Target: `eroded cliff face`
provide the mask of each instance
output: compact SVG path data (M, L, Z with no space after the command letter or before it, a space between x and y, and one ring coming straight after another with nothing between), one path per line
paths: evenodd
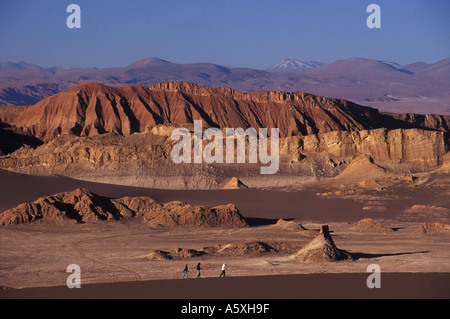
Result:
M279 128L281 137L294 136L303 136L338 131L356 131L380 128L421 128L437 130L447 130L450 117L431 115L425 120L379 113L376 109L358 105L348 101L323 97L299 92L263 91L241 93L228 88L205 88L192 83L180 82L163 82L152 87L138 86L110 87L95 83L82 84L66 92L56 94L24 110L14 119L12 124L23 128L44 141L48 141L61 134L69 133L79 136L96 136L104 133L111 132L126 136L136 132L143 132L158 124L170 124L184 125L201 119L205 127L232 128L268 128Z
M36 149L24 148L0 159L0 168L13 171L34 174L59 174L76 178L92 180L103 178L114 176L114 182L140 186L156 186L149 182L154 178L165 178L175 180L181 178L178 182L180 188L193 186L193 181L205 180L200 188L217 188L222 187L215 181L229 179L237 174L260 175L258 170L262 163L248 164L248 160L237 169L234 164L175 164L171 157L171 151L175 143L170 137L173 126L159 126L146 133L136 133L126 137L112 133L91 137L81 137L70 135L62 135ZM448 133L415 129L399 130L376 129L354 132L332 132L314 135L286 137L280 140L280 170L275 176L291 175L295 176L332 177L342 172L352 160L362 155L370 157L376 164L393 170L397 166L412 172L432 171L443 165L443 159L449 148Z
M380 129L351 132L345 131L339 131L322 134L303 136L305 137L290 137L282 140L280 148L280 154L284 157L293 161L299 161L306 156L310 156L319 153L326 153L335 158L346 161L351 160L362 154L370 156L375 161L379 163L403 164L407 164L420 170L427 170L434 169L443 164L442 159L449 149L449 138L447 133L435 131L428 131L416 129L400 129L394 130Z
M347 101L326 98L309 94L266 91L241 93L228 88L206 88L187 82L166 82L150 87L139 86L111 87L93 83L81 85L69 91L52 96L22 111L14 120L14 124L47 143L36 148L24 147L6 156L0 157L0 168L13 171L34 174L59 174L76 178L139 186L154 187L222 188L221 181L237 176L258 177L261 184L260 164L248 164L248 155L244 164L174 164L170 153L177 142L171 139L172 131L178 127L186 127L193 133L193 120L202 119L204 127L219 127L224 134L226 128L279 128L281 137L279 145L280 167L277 176L333 177L341 173L356 157L366 156L377 165L392 171L399 167L404 171L417 172L434 170L443 165L443 159L449 148L448 117L436 115L392 114L379 113L376 109L361 106ZM163 182L153 182L159 178ZM203 141L204 146L209 142Z

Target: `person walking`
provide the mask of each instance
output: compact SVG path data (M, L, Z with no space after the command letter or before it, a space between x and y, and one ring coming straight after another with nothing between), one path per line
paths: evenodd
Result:
M196 278L199 278L201 275L200 270L201 272L201 264L200 261L197 265L197 273Z
M189 273L188 269L188 265L186 264L184 269L183 272L182 278L186 277L184 278L188 279L188 271Z
M225 277L226 268L226 264L225 262L222 266L222 271L220 275L221 278L222 276Z

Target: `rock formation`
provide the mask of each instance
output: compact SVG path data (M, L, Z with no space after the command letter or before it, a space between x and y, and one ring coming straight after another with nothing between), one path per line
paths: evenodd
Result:
M266 243L257 241L250 242L238 242L220 246L217 252L219 253L237 255L260 255L268 252L275 251L275 249Z
M299 246L281 242L270 242L270 243L258 241L244 241L242 242L235 242L227 244L221 244L214 246L205 247L200 250L183 248L175 248L169 251L167 251L156 249L152 249L146 254L139 257L149 260L162 260L183 259L187 259L207 255L213 255L244 256L260 256L272 253L292 253Z
M416 230L416 233L427 234L436 232L444 230L450 230L450 224L448 224L437 222L425 222L420 228Z
M248 186L241 182L237 177L233 177L223 188L224 189L243 189L248 188Z
M362 176L366 179L373 179L377 178L382 177L386 174L386 170L383 168L375 164L373 160L370 156L364 154L359 156L352 160L349 164L337 178L344 179L348 177L352 179L356 176Z
M313 237L317 236L320 232L317 230L313 230L307 229L300 224L293 221L287 221L283 219L279 219L275 225L272 227L279 228L291 231L299 232L302 236Z
M303 226L293 221L287 221L283 219L279 219L275 225L273 226L275 227L284 229L292 231L301 231L306 230Z
M325 153L332 157L343 160L352 160L361 155L366 155L370 157L372 163L380 163L387 162L401 164L408 164L425 169L434 169L443 164L443 156L448 152L450 143L448 135L442 132L413 129L399 129L395 130L381 129L374 129L355 132L345 131L332 132L325 134L311 135L300 138L290 138L290 144L295 144L299 143L298 152L306 156L319 153ZM283 155L282 148L287 146L280 144L280 153Z
M382 173L382 166L405 165L411 171L424 171L436 169L442 165L449 146L449 142L446 133L413 129L405 130L401 129L391 131L383 129L365 131L351 132L333 132L315 135L289 137L280 140L280 172L287 166L294 168L301 164L312 165L317 161L332 177L341 172L348 162L355 161L350 167L370 168L371 172ZM78 177L82 175L84 169L88 170L104 168L110 171L113 166L115 170L127 172L135 166L140 172L159 163L166 166L173 165L171 158L171 150L175 142L165 135L150 133L136 133L126 137L113 133L108 133L93 137L79 137L69 134L61 135L36 149L23 148L6 157L0 158L0 168L28 173L46 174L50 168L55 173L71 176L70 170L73 167ZM178 165L175 169L179 169L183 165ZM28 172L27 169L38 170Z
M376 223L370 218L366 218L359 221L352 227L350 228L352 229L360 231L368 231L383 232L392 231L392 229L385 226L380 223Z
M329 232L328 225L323 225L321 228L320 234L304 246L296 253L291 256L294 261L305 262L328 262L344 260L353 260L352 256L347 252L336 247L336 246Z
M236 242L225 244L221 244L214 246L203 247L202 251L208 254L230 255L237 256L243 255L250 256L259 256L270 253L291 253L299 248L298 246L293 244L282 242L266 242L258 241L252 240L254 241L246 241Z
M240 214L238 210L234 204L223 205L210 208L202 206L193 206L185 202L174 201L163 204L157 204L153 209L141 211L143 221L154 227L174 227L178 226L189 227L216 227L223 226L244 227L248 226L244 219Z
M376 110L346 101L326 98L309 94L267 91L242 93L226 88L206 88L187 82L165 82L151 87L137 86L113 87L92 83L84 84L65 92L57 94L23 110L12 121L29 135L44 140L45 145L18 148L26 143L20 142L8 156L0 156L0 169L30 174L57 174L85 180L136 186L166 188L220 188L223 180L236 176L247 178L252 175L256 166L248 163L241 169L238 164L185 165L172 163L171 152L176 142L171 139L171 132L179 125L191 129L194 119L202 119L205 127L232 128L279 128L281 136L279 145L280 163L279 175L290 176L334 177L340 174L340 178L355 176L373 178L384 175L387 170L415 173L434 170L442 166L450 144L447 117L381 114ZM225 187L242 187L239 181ZM262 182L251 180L252 186ZM258 163L258 174L262 163Z
M415 204L409 208L404 210L400 217L407 220L424 220L428 221L430 220L439 221L443 221L447 220L448 216L450 216L450 209L448 206L448 204L443 206L429 205ZM442 194L443 198L445 198L445 193ZM448 190L448 183L446 187Z
M86 189L79 188L71 192L65 192L46 197L40 198L33 202L21 204L14 208L4 211L0 216L0 225L6 225L28 223L39 221L45 221L55 223L69 221L84 222L88 222L100 220L117 220L124 216L131 217L133 213L125 208L114 205L113 201L105 197L97 195Z
M13 124L25 128L37 138L48 141L60 134L69 133L80 136L92 136L112 132L127 136L135 132L143 132L155 125L168 123L184 125L200 118L206 127L231 128L268 128L279 128L281 136L301 136L338 131L359 131L384 127L392 129L401 128L449 129L450 116L436 116L437 120L419 118L417 124L412 117L402 118L380 113L375 109L358 105L352 102L296 92L292 93L279 91L259 91L247 93L241 93L228 88L205 88L192 83L182 82L163 82L151 87L137 86L110 87L95 83L82 84L68 91L53 95L24 110L14 119Z
M205 252L193 249L181 248L175 248L170 251L166 251L155 249L150 250L150 252L142 257L148 260L162 260L181 259L185 259L194 258L206 254Z
M140 256L148 260L168 260L172 259L172 257L169 252L160 250L158 249L152 249L146 255Z
M0 225L7 225L36 222L60 223L69 221L83 223L101 220L120 220L124 218L136 217L153 227L218 227L222 226L239 227L244 227L248 225L234 204L224 205L210 208L202 206L193 206L187 203L175 201L161 204L148 197L125 197L117 199L113 199L95 194L86 189L81 188L70 192L64 192L50 196L40 198L33 202L21 204L0 214Z

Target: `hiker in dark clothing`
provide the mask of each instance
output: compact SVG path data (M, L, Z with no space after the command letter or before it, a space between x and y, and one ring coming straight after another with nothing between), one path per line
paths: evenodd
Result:
M188 265L186 263L186 265L183 272L182 278L186 277L187 280L188 277L188 271L189 273L188 269Z
M197 265L197 273L196 278L199 278L200 277L200 273L201 267L199 262Z

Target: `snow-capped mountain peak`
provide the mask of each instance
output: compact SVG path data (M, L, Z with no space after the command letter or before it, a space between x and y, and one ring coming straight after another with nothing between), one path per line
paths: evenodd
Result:
M266 70L273 72L293 73L298 72L302 72L325 65L324 63L314 61L304 62L299 60L291 59L286 59Z

